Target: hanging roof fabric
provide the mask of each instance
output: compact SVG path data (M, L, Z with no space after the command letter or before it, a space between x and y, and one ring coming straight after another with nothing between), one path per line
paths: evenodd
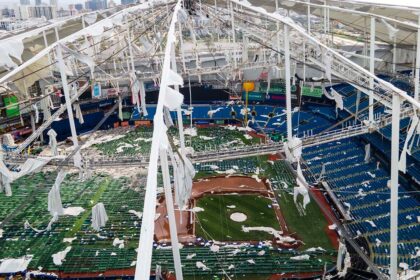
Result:
M367 1L331 1L326 1L329 8L329 16L331 21L334 20L360 31L366 30L368 35L370 31L370 16L377 16L376 25L376 39L393 45L394 40L389 38L389 28L387 24L394 26L399 30L396 35L396 41L397 45L407 45L411 46L416 44L417 37L418 17L418 13L420 13L420 7L409 8L395 5L383 5L377 4L373 5ZM281 3L279 7L290 10L302 15L307 15L307 9L308 3L303 0L290 0ZM323 19L324 1L318 0L312 0L309 2L311 15L317 16Z

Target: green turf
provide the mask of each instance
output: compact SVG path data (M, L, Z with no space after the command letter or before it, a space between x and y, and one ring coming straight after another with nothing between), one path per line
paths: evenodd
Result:
M325 249L334 249L329 238L325 233L328 224L319 207L314 201L311 201L304 212L298 209L295 204L292 196L295 179L295 177L288 166L284 161L276 161L273 165L267 162L267 156L260 156L241 160L248 160L248 166L260 167L260 178L268 178L271 182L275 182L272 186L289 230L291 233L295 233L305 244L299 248L302 250L313 247L322 247ZM204 177L207 175L216 174L210 170L200 171L200 178ZM223 162L213 162L210 164L220 165L222 169L231 168L231 165L222 168L223 164L230 162L228 160ZM289 187L286 191L283 188L282 181L286 182ZM236 159L232 164L240 165ZM197 167L202 169L205 165L202 165ZM219 224L221 228L226 226ZM253 175L251 173L247 175Z
M196 231L196 235L208 239L212 239L220 241L249 241L270 240L274 237L267 233L260 231L251 231L247 233L242 231L242 226L264 226L273 228L279 230L280 228L277 218L273 209L268 207L272 202L265 197L254 195L210 195L197 200L197 206L206 210L197 213ZM230 219L230 215L235 212L240 212L246 214L248 219L244 222L235 222ZM229 205L234 205L237 207L233 209L228 208Z
M278 199L281 210L288 226L289 231L297 234L305 244L299 248L303 250L313 247L321 247L325 249L332 250L334 249L332 244L325 230L327 228L328 224L319 207L313 200L307 205L304 216L302 215L296 206L293 200L293 195L282 191Z
M293 200L294 175L284 161L278 161L273 165L260 162L261 166L264 170L264 175L267 177L277 181L285 181L290 187L286 190L281 186L279 187L273 186L282 213L286 221L290 233L296 233L305 244L299 248L302 250L313 247L320 247L333 250L333 246L325 231L328 225L327 221L317 203L312 200L307 206L306 210L298 209ZM302 205L302 197L298 196L298 204Z

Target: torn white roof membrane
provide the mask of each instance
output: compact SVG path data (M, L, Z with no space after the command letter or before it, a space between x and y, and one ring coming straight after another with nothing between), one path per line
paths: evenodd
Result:
M11 273L22 272L26 270L33 256L32 255L28 255L20 258L12 259L6 259L0 260L1 261L0 268L0 273Z

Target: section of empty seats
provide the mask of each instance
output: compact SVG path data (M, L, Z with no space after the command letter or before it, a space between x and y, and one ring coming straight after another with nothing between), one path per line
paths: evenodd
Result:
M362 236L366 238L371 252L371 257L379 266L389 265L389 256L384 253L388 249L388 243L390 239L390 194L387 183L390 178L389 173L378 161L375 157L365 158L365 147L358 137L303 149L303 155L308 167L315 176L320 174L324 168L323 177L342 205L354 220L345 225L355 236ZM399 197L399 220L398 237L401 244L400 249L399 262L415 265L410 257L415 253L415 248L420 246L419 230L420 204L414 193L409 191L404 182L400 180Z

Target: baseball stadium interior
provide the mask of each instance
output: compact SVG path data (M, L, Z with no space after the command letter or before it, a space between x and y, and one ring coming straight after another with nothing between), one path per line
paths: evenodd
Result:
M108 6L50 19L43 18L40 24L0 31L0 279L116 279L155 280L241 279L250 280L323 279L420 279L420 3L404 4L399 1L347 0L149 0Z

